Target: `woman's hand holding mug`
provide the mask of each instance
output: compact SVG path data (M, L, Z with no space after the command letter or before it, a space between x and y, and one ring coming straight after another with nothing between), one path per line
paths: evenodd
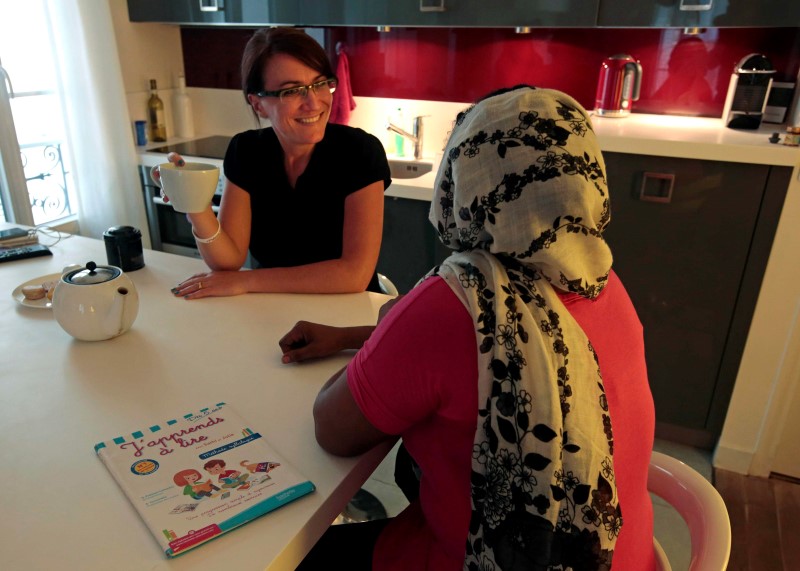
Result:
M169 153L167 163L162 163L151 168L150 174L152 179L161 189L166 202L170 202L175 211L185 213L196 213L204 211L209 205L219 183L219 168L211 164L203 163L185 162L183 158L176 153Z

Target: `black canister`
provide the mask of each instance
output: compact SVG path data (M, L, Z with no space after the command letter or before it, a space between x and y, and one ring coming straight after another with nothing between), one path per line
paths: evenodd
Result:
M120 267L123 271L132 271L140 269L145 266L143 254L142 237L140 230L130 226L116 226L110 228L104 232L104 241L109 265Z

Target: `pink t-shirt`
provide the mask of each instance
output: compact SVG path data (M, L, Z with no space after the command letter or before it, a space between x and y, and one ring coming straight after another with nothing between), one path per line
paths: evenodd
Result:
M378 571L416 569L454 570L462 569L470 514L470 477L472 449L477 419L477 348L473 321L465 307L443 280L432 277L415 288L394 307L347 367L348 385L362 413L378 429L389 434L399 434L423 473L419 499L389 523L377 541L372 566ZM653 442L654 410L646 374L641 324L619 279L612 271L606 290L593 302L572 294L559 295L567 308L583 329L598 354L613 425L615 446L614 467L624 525L616 545L614 571L651 571L655 566L652 544L652 505L646 487L648 465Z

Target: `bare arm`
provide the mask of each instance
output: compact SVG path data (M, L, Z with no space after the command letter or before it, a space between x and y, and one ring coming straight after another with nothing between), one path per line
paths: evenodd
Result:
M315 293L347 293L364 291L369 284L376 268L381 243L383 223L383 181L377 181L349 195L345 200L342 245L342 254L340 258L295 267L262 269L255 272L251 279L250 291L274 292Z
M201 238L210 238L220 229L219 236L210 243L196 242L202 257L211 270L220 271L238 271L245 262L249 247L251 227L251 214L250 195L243 189L231 182L226 180L218 218L214 214L210 207L202 213L188 215L195 235Z
M211 270L239 270L245 262L249 246L251 225L250 197L248 193L226 179L218 218L213 211L210 204L202 212L186 214L196 238L201 238L196 243L203 258ZM178 153L172 152L166 156L169 161L179 166L184 166L184 160ZM203 239L213 238L213 242L204 244Z
M377 429L366 419L353 398L347 382L346 367L331 377L320 390L314 405L315 434L318 442L324 449L334 454L346 456L359 454L386 440L396 439L397 436L389 435ZM361 347L374 330L374 326L362 326L338 328L301 321L279 340L284 363L299 361L314 357L326 356L343 349L356 349ZM398 297L384 304L379 311L378 324L382 321L400 298Z
M331 453L341 456L353 456L365 452L381 442L395 439L398 437L381 432L366 419L356 403L348 386L346 370L344 367L327 381L316 398L313 409L316 439L322 448Z

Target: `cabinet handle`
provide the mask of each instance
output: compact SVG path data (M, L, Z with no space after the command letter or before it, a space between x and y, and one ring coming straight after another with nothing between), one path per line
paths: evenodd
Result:
M713 0L707 0L707 3L702 3L702 0L680 0L679 11L708 11L712 9L713 4Z
M445 0L420 0L419 5L419 10L422 12L445 12Z
M644 172L639 197L641 201L655 202L660 203L670 203L674 186L675 178L675 174L648 172Z
M199 0L199 7L201 12L217 12L224 8L224 0Z

